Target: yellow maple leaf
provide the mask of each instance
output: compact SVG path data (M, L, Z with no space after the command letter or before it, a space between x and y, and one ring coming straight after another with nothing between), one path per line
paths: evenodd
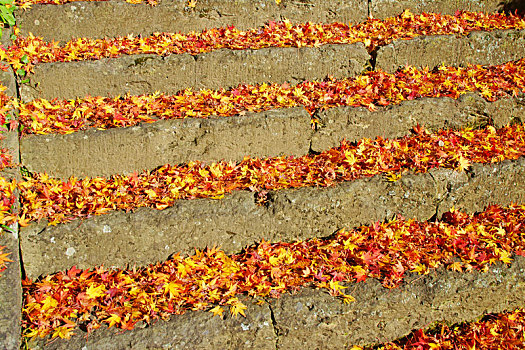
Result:
M106 321L110 322L109 323L109 328L116 324L120 323L121 321L121 317L119 315L115 314L111 314L111 315Z
M502 249L496 248L495 251L499 256L501 261L507 264L508 264L512 263L513 259L511 258L511 254L507 251Z
M58 301L52 297L48 295L44 301L43 306L42 304L41 310L43 311L47 310L51 308L55 308L58 304Z
M96 286L89 286L86 291L87 296L90 298L94 299L105 295L105 286L101 284L102 285Z
M236 316L239 314L240 314L245 317L246 317L245 313L244 312L247 308L243 303L238 300L238 298L232 298L226 303L231 305L230 308L230 314L231 312L232 316Z
M70 327L65 326L61 326L56 329L52 336L52 340L53 339L57 337L64 339L68 339L73 335L72 330Z
M386 176L386 177L389 182L395 182L402 178L402 174L390 173Z
M457 170L462 171L463 171L467 170L470 166L471 165L470 161L462 156L459 157L459 158Z
M462 265L461 263L456 261L457 262L452 263L449 267L449 269L453 271L462 272Z
M214 314L213 315L213 316L217 316L222 317L224 310L222 307L218 306L215 307L208 311Z
M156 192L150 189L146 189L144 192L151 198L153 198L157 197L157 196Z

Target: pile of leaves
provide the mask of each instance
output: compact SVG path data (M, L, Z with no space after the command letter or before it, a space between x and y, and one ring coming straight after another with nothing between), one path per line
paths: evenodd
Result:
M12 209L15 204L15 200L14 191L16 190L17 186L16 180L8 181L5 177L0 177L0 225L9 225L17 221L17 215L13 214Z
M16 183L14 179L10 182L3 177L0 177L0 234L5 234L5 231L11 231L7 225L17 221L17 215L13 212L13 208L15 204L16 197L14 196L14 192L16 188ZM8 258L11 253L9 252L6 253L6 246L0 246L0 274L7 268L7 263L13 261Z
M4 85L0 84L0 132L11 130L16 130L17 126L18 126L18 122L17 118L13 118L11 114L11 110L15 104L15 100L4 92L8 89ZM0 61L0 70L3 70L2 64Z
M26 179L18 184L22 208L19 223L24 226L30 221L47 219L50 225L106 213L112 210L131 210L141 207L148 207L161 210L173 205L176 200L200 198L221 198L224 194L237 190L249 190L258 192L261 197L269 190L310 186L326 187L343 182L384 173L394 182L404 171L425 172L436 167L465 170L473 163L492 163L510 159L517 159L525 154L525 132L523 125L518 124L497 129L491 126L480 129L448 130L430 133L418 125L414 129L414 134L391 140L380 138L373 140L364 138L355 144L343 141L339 147L333 148L316 155L308 155L300 157L247 158L237 163L224 161L210 164L191 162L177 166L165 165L153 171L129 175L115 175L108 179L100 177L79 179L72 177L67 181L61 181L40 173Z
M4 148L3 148L1 149L0 150L0 171L1 171L5 168L11 167L13 166L12 161L12 156L8 150ZM2 139L1 135L0 138L1 139Z
M430 331L418 330L413 332L408 336L400 340L380 345L372 348L378 350L418 350L422 349L459 350L471 350L475 349L496 350L508 350L521 349L525 348L525 309L518 309L512 312L486 315L480 321L453 325L453 327L442 323L435 326ZM351 350L363 350L363 348L355 345Z
M525 19L519 16L496 13L487 14L474 12L458 11L454 16L431 13L416 15L407 10L398 16L383 20L373 19L351 26L342 23L320 24L309 23L292 24L288 21L271 21L263 27L242 31L232 27L224 27L205 30L200 33L191 32L187 34L175 33L155 33L150 37L132 36L100 39L78 38L61 45L57 42L46 42L41 38L30 35L26 37L18 36L13 45L4 54L3 60L7 61L16 70L24 66L30 72L32 65L42 62L65 62L83 60L91 60L135 54L149 54L166 55L186 53L191 54L203 53L224 48L233 50L260 49L268 47L316 47L327 44L347 44L363 42L369 51L398 39L410 39L422 35L464 35L477 30L490 31L500 29L525 29Z
M398 287L407 272L426 274L431 269L443 267L456 271L487 270L490 265L498 261L510 264L513 254L525 255L525 206L512 205L508 207L491 206L485 211L472 216L453 210L444 214L440 222L421 222L398 218L386 223L377 223L351 230L341 230L332 238L324 240L315 239L290 243L269 243L264 241L239 254L229 256L217 248L196 251L194 255L183 257L177 254L167 261L145 267L126 270L109 270L101 266L87 271L76 268L50 275L38 281L23 280L24 299L23 316L24 333L25 337L46 336L69 338L79 325L90 331L105 324L131 330L137 322L168 318L170 314L180 314L189 309L196 310L208 309L217 316L225 312L221 306L229 306L232 315L243 314L246 307L239 298L239 294L260 298L267 297L276 298L285 292L296 291L303 286L310 285L327 289L331 295L340 297L346 302L353 302L353 297L344 293L345 286L339 282L363 281L369 278L379 279L386 288Z
M186 89L174 95L155 94L149 95L117 97L90 97L74 100L52 100L38 99L27 103L11 102L19 111L19 121L22 126L22 135L33 134L59 133L64 134L93 127L102 129L135 125L141 122L153 122L158 119L195 118L205 118L211 116L232 116L252 112L259 112L272 109L303 106L313 115L316 110L339 106L362 106L374 111L379 106L398 104L404 101L424 97L447 97L456 98L468 92L479 92L487 101L494 101L500 98L518 95L525 92L525 58L514 62L490 66L470 65L466 67L451 67L443 66L434 71L408 66L392 74L379 70L366 73L357 77L338 80L329 78L321 82L303 82L293 86L282 84L240 85L229 90L204 90L196 91Z

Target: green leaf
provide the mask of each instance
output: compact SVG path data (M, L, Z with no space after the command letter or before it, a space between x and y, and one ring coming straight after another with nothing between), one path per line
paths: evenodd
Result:
M0 16L2 20L2 22L9 24L11 26L13 26L16 22L14 17L11 11L10 11L4 7L0 6Z
M0 227L7 231L11 233L13 233L13 231L9 226L2 224L0 224Z
M16 23L15 17L10 13L3 16L5 20L8 24L10 26L14 26Z

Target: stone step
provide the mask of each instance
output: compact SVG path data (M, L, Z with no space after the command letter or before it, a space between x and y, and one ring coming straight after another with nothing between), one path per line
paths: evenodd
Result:
M331 75L337 78L349 77L362 73L370 58L362 42L345 45L326 45L319 48L308 47L296 48L278 48L274 47L255 50L232 50L222 49L199 55L181 54L164 57L156 55L131 55L93 61L44 63L34 66L34 73L29 76L31 83L21 85L20 92L22 100L27 101L39 98L51 99L55 98L64 99L90 96L115 96L129 93L138 95L160 91L169 95L186 88L200 89L205 88L215 89L232 87L243 83L260 84L265 82L278 83L295 83L306 80L319 80Z
M78 330L77 335L67 340L34 339L28 345L33 349L83 349L87 350L162 349L294 349L302 348L313 349L348 349L353 345L368 345L396 339L407 335L412 329L425 328L439 320L445 320L450 323L472 321L484 314L501 312L523 306L525 257L516 256L511 266L492 265L487 272L460 273L442 269L432 270L425 276L410 274L401 286L393 289L386 289L376 280L348 284L348 289L356 301L347 305L323 291L306 288L294 295L285 294L279 299L270 299L262 305L253 305L249 300L243 301L247 305L246 318L226 315L223 320L207 312L199 311L172 316L169 321L158 321L152 326L139 326L130 332L103 327L88 335Z
M38 98L53 99L66 99L90 96L114 96L127 94L145 94L157 91L170 94L186 88L208 88L213 89L233 87L243 83L256 84L267 82L278 83L295 83L306 80L320 80L329 75L339 78L356 76L365 69L371 58L362 43L342 45L325 45L318 48L307 47L297 48L268 48L257 50L231 50L223 49L197 55L181 54L164 57L156 55L130 55L93 61L42 63L34 66L34 74L30 75L30 84L21 84L20 95L24 102ZM465 37L445 36L423 36L410 40L399 40L378 49L375 59L375 67L391 72L406 64L433 68L440 65L497 64L525 57L525 30L500 30L491 32L475 32Z
M376 59L376 69L382 69L388 72L394 72L400 67L407 65L432 68L442 65L460 65L464 66L468 64L495 65L525 57L525 30L498 30L490 32L476 31L467 36L459 37L442 35L436 36L422 36L409 40L397 40L378 49Z
M347 0L332 2L321 0L296 1L292 0L282 0L279 6L275 0L239 0L233 1L211 0L197 0L193 8L188 6L188 0L160 0L158 5L153 7L145 3L132 5L123 1L109 0L111 1L75 2L58 6L54 5L35 5L29 10L16 12L17 24L23 36L32 33L36 36L42 37L47 41L66 41L77 37L97 38L125 36L130 34L148 36L155 32L182 32L199 31L217 27L234 26L242 30L258 27L271 20L287 19L293 22L329 22L357 23L366 20L368 13L368 4L366 0Z
M44 221L21 228L21 246L26 274L32 279L76 266L82 269L100 265L122 268L135 265L142 266L167 259L173 252L191 253L197 248L220 246L226 253L234 253L263 239L270 242L302 240L318 237L326 237L341 228L350 228L392 218L396 214L423 221L439 216L453 207L470 212L482 211L490 204L506 205L525 202L525 188L522 184L525 177L525 158L486 165L474 164L470 173L434 168L427 173L403 175L397 182L389 182L382 176L360 179L325 188L308 187L270 192L267 206L257 205L253 193L246 191L236 191L220 200L206 199L181 200L163 210L140 208L133 212L117 211L83 220L49 227Z
M145 3L131 5L123 1L111 0L109 1L74 2L58 6L54 5L34 5L28 10L20 10L16 11L17 25L24 36L31 33L48 41L54 40L63 42L77 37L97 38L125 36L130 34L148 36L155 32L186 32L233 25L242 30L257 27L271 20L287 19L293 22L306 22L323 23L338 22L355 24L364 21L369 15L382 19L395 16L407 9L414 13L431 12L453 15L457 10L491 12L515 9L516 5L498 0L459 0L431 1L409 0L398 1L388 0L348 0L333 2L318 0L299 1L282 0L278 6L275 0L241 0L227 2L219 0L197 0L194 7L188 7L188 0L160 0L158 5L153 7Z
M477 94L469 93L456 100L449 98L426 98L404 102L399 105L381 107L372 112L365 108L347 107L336 107L320 112L317 117L323 123L316 132L312 130L309 114L301 107L282 109L231 117L214 117L207 119L196 119L192 118L160 121L131 127L105 130L90 129L65 135L31 135L20 138L20 150L22 162L30 172L45 172L51 176L65 180L72 176L81 177L110 176L116 174L129 174L154 169L165 164L178 164L198 160L209 163L222 160L241 161L245 156L265 158L282 155L301 156L311 151L318 152L338 146L343 139L350 141L375 137L397 138L408 134L414 125L419 124L430 130L449 128L457 129L483 121L492 121L496 127L504 126L514 118L525 121L525 96L501 99L495 102L487 102Z

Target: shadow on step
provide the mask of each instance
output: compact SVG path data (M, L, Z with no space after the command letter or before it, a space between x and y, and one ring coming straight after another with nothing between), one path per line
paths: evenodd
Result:
M507 1L502 1L500 2L501 10L506 13L513 13L517 12L520 15L525 15L525 1L521 0L505 0Z

